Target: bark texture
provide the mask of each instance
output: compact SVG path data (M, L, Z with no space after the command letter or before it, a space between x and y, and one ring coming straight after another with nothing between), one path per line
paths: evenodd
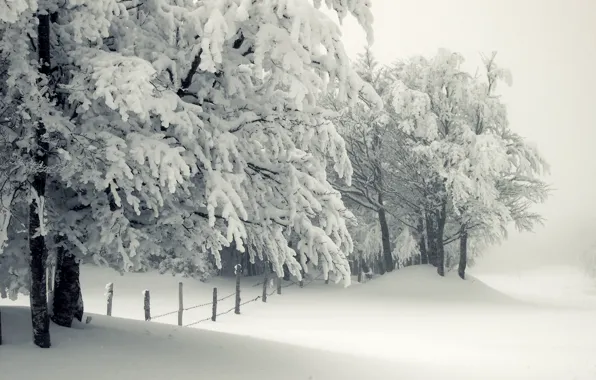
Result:
M44 124L39 121L35 131L35 141L31 153L35 162L40 168L33 176L31 186L33 195L29 210L29 228L30 274L31 278L30 297L31 313L34 344L42 348L49 348L51 344L49 328L49 316L46 289L46 271L47 249L45 237L39 233L43 216L43 206L41 202L45 196L47 174L44 170L47 166L49 145L45 138L46 128ZM41 64L40 73L50 78L50 15L41 13L38 17L38 45L39 59Z
M429 262L428 256L426 239L424 229L424 222L422 218L420 218L418 223L417 230L419 237L420 262L420 264L428 264Z
M54 289L52 322L64 327L71 327L74 318L82 322L84 310L80 281L80 267L76 257L67 251L64 247L59 244L57 250L56 271Z
M445 255L443 238L444 236L444 230L446 222L446 202L443 202L442 206L437 216L437 231L436 235L437 257L437 273L441 276L445 276Z
M426 235L428 248L427 255L429 264L430 264L436 267L437 265L438 251L436 233L434 220L432 215L429 211L426 216Z
M464 225L463 227L462 225L460 235L460 254L458 270L458 274L461 279L465 279L465 273L467 265L467 243L468 237L467 232Z
M386 216L386 212L382 207L378 212L380 227L381 231L383 264L384 272L392 272L394 268L394 262L391 247L389 231L388 224Z

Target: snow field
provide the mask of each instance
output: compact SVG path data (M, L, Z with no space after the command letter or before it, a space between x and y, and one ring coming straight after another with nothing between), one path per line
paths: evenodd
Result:
M148 378L161 372L154 367L160 362L177 374L188 367L187 360L208 376L214 363L220 363L231 377L234 367L242 378L277 379L312 379L376 378L381 379L494 379L587 380L596 378L596 330L592 326L596 316L596 308L580 308L536 298L505 295L472 276L464 282L451 273L445 278L438 277L431 268L421 267L407 269L348 288L316 281L303 288L287 287L281 296L272 295L266 305L259 301L244 305L241 317L231 313L220 317L216 323L208 321L188 329L166 326L155 322L176 324L175 314L154 322L141 323L95 316L91 325L84 326L84 332L62 330L52 327L58 349L78 350L66 344L71 341L88 348L97 357L123 355L134 347L149 347L153 353L131 353L127 360L147 362L151 372ZM177 310L177 278L149 273L120 275L103 269L84 267L82 281L87 312L105 314L104 287L107 282L114 282L114 316L143 320L142 290L151 289L152 314ZM233 281L218 278L207 284L185 279L185 304L210 302L212 286L218 286L220 296L233 292ZM259 279L243 279L243 301L261 294L261 286L252 287ZM184 324L210 316L210 307L185 312ZM30 349L28 323L19 322L24 330L16 350ZM11 361L10 370L33 375L36 366L18 367ZM0 358L15 355L15 348L9 343L0 350ZM124 370L113 369L119 378L135 366L117 362ZM172 357L170 364L153 358L162 351ZM592 295L574 288L587 306ZM264 356L270 371L262 372L257 365ZM117 350L108 354L95 347L103 344ZM26 304L26 298L13 303L3 300L2 305ZM10 313L3 329L11 329ZM236 367L236 355L242 355L241 366ZM523 274L515 286L523 286ZM93 360L81 354L79 361ZM338 371L331 374L324 372L333 367ZM569 275L560 272L559 282ZM557 278L552 269L547 278ZM528 283L538 280L528 275ZM574 282L568 281L570 294ZM507 276L501 275L502 281L507 283ZM491 285L498 276L493 274ZM234 306L231 296L228 305Z

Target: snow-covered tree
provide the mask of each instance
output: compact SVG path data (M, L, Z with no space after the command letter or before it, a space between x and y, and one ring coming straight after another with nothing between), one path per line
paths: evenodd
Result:
M393 70L397 84L393 109L401 129L409 139L417 141L412 153L424 159L426 183L423 187L430 197L426 196L424 208L427 236L431 250L436 252L438 271L442 274L444 263L444 245L452 241L453 237L461 238L461 250L460 273L462 277L465 270L467 239L475 230L478 236L496 238L504 235L509 222L514 221L529 228L538 217L530 213L528 207L535 202L543 201L547 195L546 188L539 178L545 165L544 160L509 128L505 106L495 92L497 84L501 81L510 82L510 74L495 64L495 55L484 59L487 81L474 77L461 70L462 56L442 49L438 55L430 59L417 57L409 61L398 62ZM513 184L515 196L508 195L504 183L518 177L522 181L520 170L524 170L528 180L536 185L532 190L522 191L522 185ZM452 237L445 234L448 223L454 223L456 232Z
M344 103L329 101L338 112L336 123L346 143L346 148L353 167L352 183L348 185L335 178L335 187L339 189L352 208L360 210L360 217L368 217L364 215L371 213L376 215L377 221L374 225L379 227L381 249L383 266L382 271L392 271L394 267L391 244L392 244L390 219L399 218L402 214L398 209L404 202L392 202L396 196L403 194L401 184L395 181L395 174L388 171L387 164L393 160L395 155L403 153L394 147L401 143L392 138L396 136L390 129L395 127L386 113L380 111L380 106L362 97L358 102L348 107ZM371 85L386 105L391 103L391 83L384 68L376 61L369 46L359 58L355 65L361 77Z
M415 259L420 256L420 248L419 243L413 235L407 225L397 236L394 243L393 254L399 268L409 264Z
M494 55L484 58L485 70L484 76L473 76L462 70L463 56L442 49L433 58L415 57L397 62L389 67L380 67L367 49L358 64L361 75L373 85L385 103L384 112L375 111L364 99L343 112L338 119L339 131L344 135L354 171L352 186L338 186L353 209L376 213L380 210L390 218L385 218L386 234L381 233L381 240L406 228L417 242L422 262L431 262L443 275L445 264L445 246L459 239L459 250L449 249L460 254L460 274L463 279L467 260L468 242L479 240L497 242L504 238L510 221L523 229L529 229L541 218L530 210L531 205L544 200L548 189L540 177L546 164L539 154L509 128L505 106L495 91L499 82L510 83L510 74L496 65ZM387 241L388 248L395 238Z
M265 255L279 275L284 264L298 277L307 257L348 285L350 278L347 257L353 246L344 218L349 215L338 192L327 182L327 164L349 183L352 171L342 138L328 120L328 109L316 101L321 91L333 91L339 100L353 104L360 96L379 104L375 94L352 69L341 42L339 27L321 11L322 1L178 0L70 0L64 1L0 0L0 53L7 69L5 103L14 108L13 133L8 143L31 155L35 170L30 174L33 184L9 210L15 216L20 207L31 205L29 232L21 230L13 216L0 265L22 270L17 259L5 264L5 257L16 257L26 237L38 239L30 254L36 257L31 294L38 304L34 309L34 328L47 336L47 308L42 301L43 266L48 246L72 267L84 259L127 271L155 265L172 270L191 267L199 272L208 270L206 256L213 253L219 265L218 251L233 243L241 252L248 243L251 255ZM325 0L325 5L334 10L341 19L352 13L372 39L370 1ZM293 249L286 240L290 233L299 237ZM70 301L81 299L71 294Z
M452 239L459 237L459 275L464 279L466 264L468 257L467 251L468 239L495 244L506 238L509 221L513 221L519 231L531 231L537 223L542 223L542 217L530 209L534 204L544 202L548 196L549 188L540 177L548 170L548 165L536 149L510 129L505 107L496 92L497 86L501 81L511 86L511 75L508 70L503 69L496 64L496 51L489 56L482 56L485 70L486 81L481 81L477 76L472 89L474 102L471 108L476 111L469 114L469 121L476 136L490 135L493 144L497 143L498 147L482 146L479 154L489 151L500 151L505 153L506 164L500 167L492 165L497 171L484 170L493 180L483 182L489 185L484 193L490 192L493 202L478 202L488 196L469 198L466 204L462 204L454 210L453 220L459 229ZM483 160L472 156L474 162L490 162L494 157Z

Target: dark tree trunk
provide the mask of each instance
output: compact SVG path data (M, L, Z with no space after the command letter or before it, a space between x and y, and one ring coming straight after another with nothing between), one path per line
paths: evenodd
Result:
M71 327L74 318L82 322L84 309L81 289L80 284L80 267L76 257L69 252L60 244L58 244L57 253L55 283L54 287L53 310L52 321L57 324L64 327Z
M290 280L291 276L288 266L285 264L283 264L283 280L288 281Z
M437 272L440 276L444 276L445 272L445 255L443 238L444 236L444 231L446 220L446 204L447 203L443 202L441 209L438 214L437 221L437 232L436 236L437 254Z
M254 268L252 262L251 264L250 256L248 252L248 250L241 254L243 258L242 261L243 268L246 268L246 275L250 277L254 276Z
M291 272L290 274L289 267L285 264L283 264L283 272L284 270L283 276L283 280L286 281L290 281L291 277ZM290 241L288 241L288 245L291 249L292 247L292 242Z
M384 267L384 262L383 257L381 257L376 259L376 263L377 271L379 275L383 275L387 272L386 271Z
M267 265L265 265L265 269L263 277L263 283L262 296L262 300L263 302L267 302L267 298L268 294L267 291L267 287L269 280L269 273L267 270Z
M427 255L429 263L436 267L437 265L437 259L438 255L437 248L438 250L437 244L437 240L436 233L432 216L430 213L427 213L426 220L426 236L428 243L428 248Z
M242 267L241 254L240 252L237 252L237 264L235 268L236 282L236 286L235 291L236 289L235 302L235 314L240 314L240 309L241 297L240 293L241 289L241 280L243 269Z
M49 348L51 345L49 327L49 317L46 293L46 273L45 269L47 257L46 237L39 233L43 216L43 210L39 200L44 199L45 195L47 174L44 170L47 166L49 145L45 139L46 131L45 125L39 122L35 131L35 143L32 149L31 153L35 162L41 168L33 175L31 187L35 195L31 202L29 212L29 229L30 271L31 280L30 299L34 344L42 348ZM39 59L41 64L40 73L50 78L50 15L41 13L38 17L38 45Z
M382 247L382 254L385 272L389 272L393 271L394 267L394 263L392 254L391 249L390 241L389 230L387 222L385 210L382 208L378 210L378 214L381 231ZM378 200L382 201L381 196Z
M467 243L468 237L465 225L462 225L460 232L460 255L459 262L458 273L461 279L465 279L465 273L467 265Z
M419 236L419 240L420 260L420 264L429 264L428 255L426 244L426 241L424 231L424 223L422 218L420 218L418 224L417 229Z

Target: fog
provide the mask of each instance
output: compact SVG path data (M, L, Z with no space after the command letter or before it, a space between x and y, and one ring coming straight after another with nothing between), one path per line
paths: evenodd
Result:
M510 69L513 75L513 85L510 89L503 85L498 89L507 105L512 129L536 144L551 166L550 175L545 179L552 184L554 190L549 200L538 208L547 220L545 226L537 228L535 232L520 234L512 230L508 241L486 253L478 262L476 270L492 270L575 263L577 256L595 242L596 218L592 217L595 206L596 161L591 150L596 140L596 95L596 27L593 23L596 12L596 1L592 0L386 0L373 0L375 40L373 50L380 61L384 63L417 54L432 55L442 47L465 54L468 69L473 73L480 65L479 54L498 50L497 63ZM353 19L347 19L343 24L344 42L350 55L355 58L365 44L365 35Z

